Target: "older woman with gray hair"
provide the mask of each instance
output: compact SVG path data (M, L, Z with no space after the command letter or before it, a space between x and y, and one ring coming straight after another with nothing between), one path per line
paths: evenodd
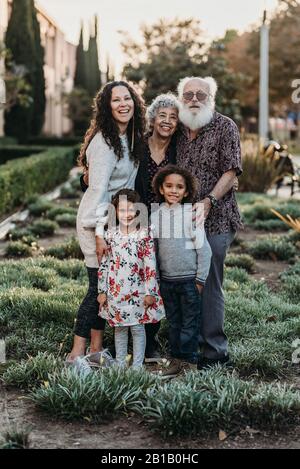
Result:
M146 145L144 157L140 164L135 184L135 187L150 212L151 204L156 201L156 197L152 188L152 181L158 170L170 164L176 164L176 132L178 124L179 106L179 102L173 94L170 93L157 96L147 110L147 119L148 133L146 137Z

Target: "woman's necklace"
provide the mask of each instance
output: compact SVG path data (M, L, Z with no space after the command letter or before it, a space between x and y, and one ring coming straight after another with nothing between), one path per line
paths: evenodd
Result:
M150 155L154 162L159 166L164 160L166 156L166 151L168 146L167 146L162 149L157 150L156 148L154 151L153 144L149 138L149 143Z

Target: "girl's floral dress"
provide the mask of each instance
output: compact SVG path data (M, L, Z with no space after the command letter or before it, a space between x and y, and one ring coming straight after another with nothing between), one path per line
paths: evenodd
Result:
M107 306L100 309L100 314L112 327L127 326L149 323L156 323L166 316L156 276L156 263L154 241L152 236L148 231L144 229L125 235L118 229L105 232L105 239L108 245L108 251L107 256L103 257L98 274L98 287L99 293L107 293ZM155 303L146 310L144 306L144 299L145 295L151 295L155 297Z

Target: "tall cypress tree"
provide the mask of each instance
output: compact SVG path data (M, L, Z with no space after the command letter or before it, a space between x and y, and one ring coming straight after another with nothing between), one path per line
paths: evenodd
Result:
M81 22L81 27L79 43L77 47L76 54L76 67L74 81L74 86L78 88L81 88L86 89L87 87L87 69L86 52L84 51L83 36L83 25Z
M44 60L44 49L41 42L40 26L37 17L37 12L34 4L34 0L31 0L33 27L36 55L35 68L34 72L35 78L35 83L33 91L33 97L34 101L33 108L33 113L31 127L31 135L39 135L43 127L45 116L46 101L45 90Z
M101 87L101 73L99 67L98 44L97 46L98 36L98 23L97 16L95 16L94 34L90 36L89 42L89 46L87 54L87 68L88 72L87 77L88 79L87 84L87 88L89 93L92 98Z
M24 66L26 71L25 78L32 88L31 93L32 99L32 103L26 107L22 107L18 104L14 106L10 111L5 114L5 133L9 136L16 137L20 142L25 142L30 134L31 130L32 117L33 113L33 92L35 84L35 65L36 57L33 27L33 18L31 4L31 0L14 0L12 6L12 13L8 25L5 40L7 48L11 50L14 63L18 66Z

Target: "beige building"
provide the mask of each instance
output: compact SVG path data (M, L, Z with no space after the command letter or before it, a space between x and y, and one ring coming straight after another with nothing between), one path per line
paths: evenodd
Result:
M61 136L69 133L72 129L72 124L70 120L67 116L67 110L63 97L65 93L69 93L73 87L73 78L75 74L76 60L76 46L66 41L64 34L42 8L37 5L38 16L41 32L41 39L45 52L45 63L44 67L46 83L46 105L45 122L43 132L45 135L56 136ZM0 0L0 37L4 35L10 13L12 0ZM1 114L0 116L0 136L1 134Z

